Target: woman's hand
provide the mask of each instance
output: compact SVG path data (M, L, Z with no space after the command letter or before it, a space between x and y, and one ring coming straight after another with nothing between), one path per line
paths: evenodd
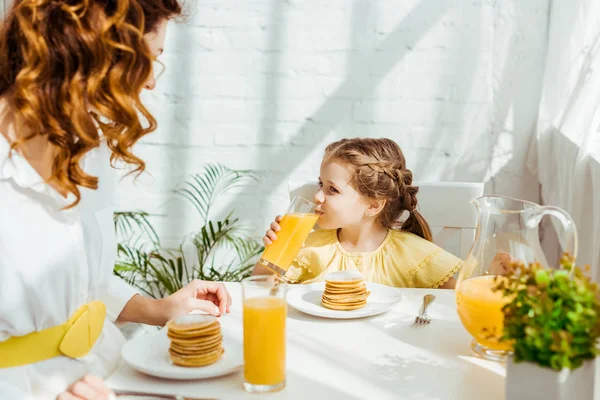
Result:
M220 283L198 280L194 280L175 293L163 299L159 300L160 314L163 316L165 325L169 320L188 314L192 311L197 310L203 311L216 316L230 312L231 301L231 297L224 285Z
M58 395L57 400L101 400L116 399L115 394L104 384L103 380L95 376L87 375L82 378L71 385L69 387L66 391Z
M194 280L172 295L162 299L154 299L139 295L133 296L125 306L117 319L117 322L127 322L142 323L152 325L164 326L170 320L188 314L192 311L199 310L215 316L230 312L231 297L224 285L220 283L198 280Z
M263 242L265 246L267 246L277 239L276 231L277 233L280 229L280 225L278 223L282 220L283 216L276 216L275 221L271 223L270 228L271 229L267 230L265 235L263 238Z

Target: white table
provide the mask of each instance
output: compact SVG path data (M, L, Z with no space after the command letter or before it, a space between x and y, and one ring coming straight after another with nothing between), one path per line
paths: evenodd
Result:
M111 387L199 397L218 398L325 399L419 399L504 400L505 367L500 364L479 359L472 356L469 345L471 338L461 325L456 312L454 290L400 289L404 299L392 310L379 316L355 320L335 320L312 317L289 307L287 331L287 387L280 392L266 395L246 394L242 388L243 376L242 372L215 379L196 381L168 381L144 375L123 364L107 381ZM241 307L241 290L239 284L226 284L234 300L227 324L242 333ZM434 320L426 326L414 325L414 318L426 293L435 293L436 299L428 311Z

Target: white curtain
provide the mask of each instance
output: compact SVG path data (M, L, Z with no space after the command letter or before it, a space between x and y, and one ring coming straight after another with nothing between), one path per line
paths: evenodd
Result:
M549 25L547 60L536 136L533 141L528 164L529 168L538 175L541 185L541 195L543 203L561 207L570 213L576 221L579 237L578 265L590 264L594 278L600 281L600 150L599 146L600 108L600 3L596 0L582 0L558 1L551 2Z

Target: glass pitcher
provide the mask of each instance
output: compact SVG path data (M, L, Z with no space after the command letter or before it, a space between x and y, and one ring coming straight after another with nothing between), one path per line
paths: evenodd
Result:
M501 309L509 301L499 292L493 291L495 277L504 275L509 262L513 260L519 260L525 263L538 262L545 268L550 268L542 250L538 234L540 221L545 215L557 217L563 227L563 249L575 257L577 250L577 236L574 222L570 215L560 208L549 206L541 206L531 202L499 196L484 196L472 201L478 212L478 221L474 243L457 278L456 292L457 310L463 326L474 337L470 347L476 355L485 359L503 362L511 349L511 343L499 341L503 330L503 315Z

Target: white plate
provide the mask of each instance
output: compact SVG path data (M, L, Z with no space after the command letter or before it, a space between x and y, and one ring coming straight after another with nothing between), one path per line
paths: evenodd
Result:
M241 337L237 337L225 329L222 329L224 353L221 359L215 363L204 367L183 367L172 364L168 351L170 342L167 336L167 329L165 328L158 332L136 337L123 346L121 354L126 363L143 373L157 377L182 380L211 378L226 375L241 370L243 366L243 350Z
M325 281L306 285L300 285L290 290L287 296L287 300L288 304L298 310L311 315L328 318L341 319L347 319L367 317L383 313L388 311L397 303L402 299L400 291L396 288L374 283L367 283L367 288L371 292L364 307L360 309L347 311L331 310L321 305L321 299L325 286Z

